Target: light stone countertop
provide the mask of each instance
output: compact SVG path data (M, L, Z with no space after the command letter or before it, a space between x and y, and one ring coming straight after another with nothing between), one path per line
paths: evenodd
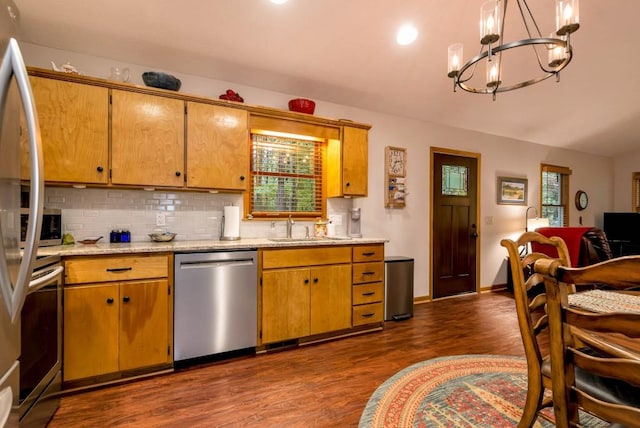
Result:
M49 255L72 256L95 255L126 254L160 252L188 252L217 251L262 248L279 248L350 245L371 244L378 244L388 242L384 239L374 238L364 238L332 239L334 238L299 240L284 242L276 242L266 238L249 238L233 241L206 240L192 241L153 242L111 243L84 244L64 245L39 248L38 255L42 256Z

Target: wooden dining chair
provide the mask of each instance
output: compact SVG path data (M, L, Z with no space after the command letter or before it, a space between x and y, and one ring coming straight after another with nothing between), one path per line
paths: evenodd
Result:
M581 293L570 295L569 289L578 284L601 283L619 290L640 284L640 255L613 259L581 268L570 268L551 260L539 260L535 262L534 272L544 275L549 323L553 402L556 427L580 426L578 408L608 422L628 427L640 427L640 305L631 300L640 296L623 292L598 290L597 298ZM583 382L576 381L579 376Z
M539 415L548 419L544 413L538 413L541 409L551 407L552 403L548 393L545 399L545 391L551 390L551 370L548 355L543 355L540 348L540 342L543 334L546 334L547 318L544 309L546 302L542 275L533 273L533 263L540 259L556 260L559 264L570 266L569 252L566 245L562 239L557 237L548 238L536 232L525 232L515 241L508 239L503 239L500 244L507 249L511 271L514 297L518 322L527 362L528 382L527 394L522 416L518 426L527 428L533 425ZM551 246L555 248L558 254L557 259L538 252L520 251L529 247L532 242Z

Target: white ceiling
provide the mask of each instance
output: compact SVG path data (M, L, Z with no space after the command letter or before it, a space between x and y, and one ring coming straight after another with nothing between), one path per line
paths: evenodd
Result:
M614 157L636 149L640 128L640 59L638 55L640 0L582 0L580 6L580 28L571 38L575 58L561 74L560 84L553 79L520 90L498 94L495 102L488 96L452 91L452 80L446 77L447 46L456 41L464 42L466 60L479 51L478 31L480 0L290 0L280 7L266 0L156 0L152 1L118 0L15 0L21 12L23 40L41 45L278 91L532 142ZM544 36L548 36L555 26L554 0L528 0ZM407 20L418 27L418 41L404 48L395 44L395 30ZM519 20L514 0L510 1L507 22ZM507 28L506 42L525 37L518 30ZM505 62L503 72L509 73Z

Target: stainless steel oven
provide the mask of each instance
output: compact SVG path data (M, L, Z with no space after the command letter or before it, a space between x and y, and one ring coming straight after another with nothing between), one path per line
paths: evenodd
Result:
M29 291L21 315L21 338L20 373L19 410L20 426L29 427L45 427L58 407L61 384L62 320L62 273L63 269L60 256L46 256L37 258Z

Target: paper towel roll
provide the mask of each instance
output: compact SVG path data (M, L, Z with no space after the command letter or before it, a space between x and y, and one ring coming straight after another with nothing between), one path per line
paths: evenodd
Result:
M240 239L240 206L224 206L224 228L221 239L224 240L233 240Z

